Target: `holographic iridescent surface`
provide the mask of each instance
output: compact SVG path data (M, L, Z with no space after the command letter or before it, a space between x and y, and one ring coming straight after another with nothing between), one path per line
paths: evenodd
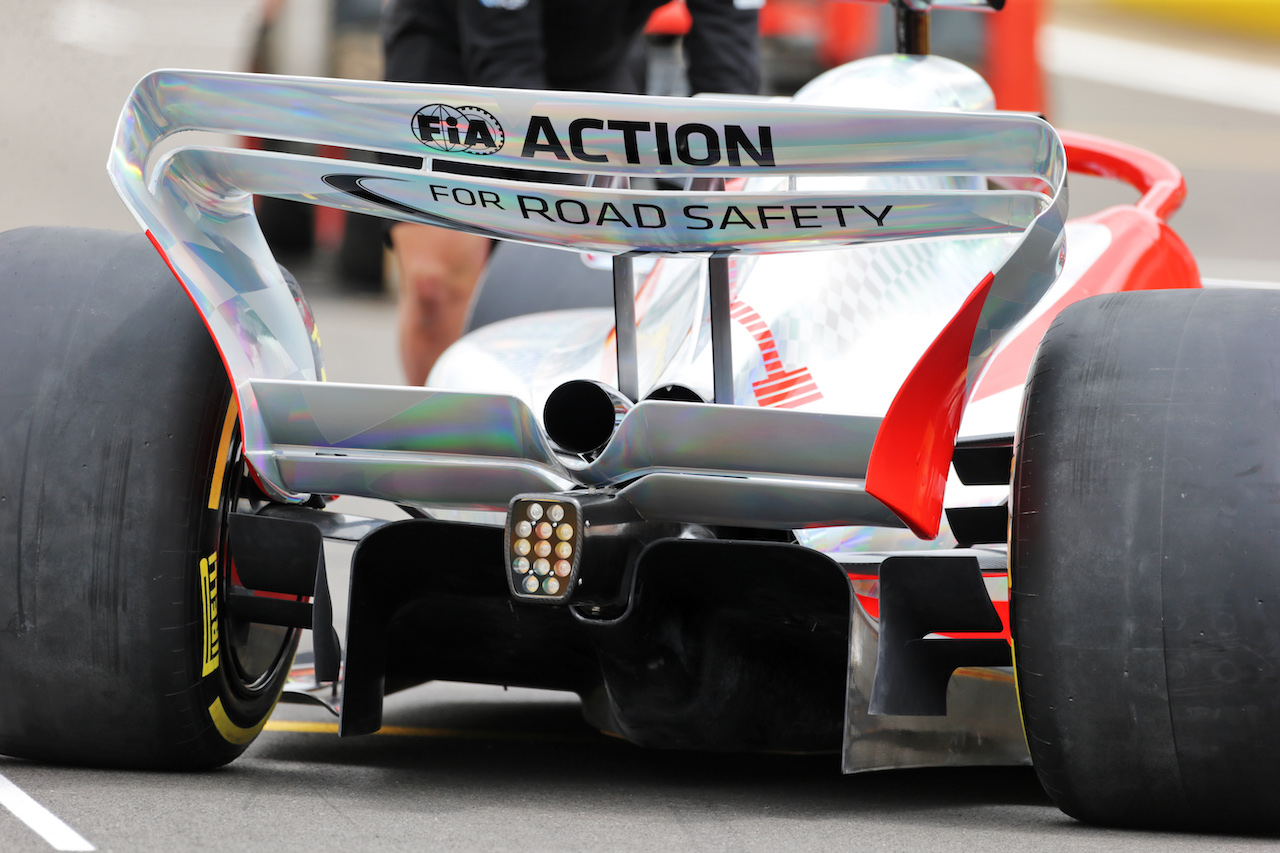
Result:
M454 396L383 413L365 473L351 456L333 456L334 435L275 437L280 412L256 397L254 379L315 381L310 345L292 299L253 216L252 195L269 195L522 241L610 253L739 254L737 293L752 299L764 272L782 260L753 253L817 249L866 246L897 268L892 246L930 256L917 274L921 283L946 264L997 270L971 355L972 377L999 338L1046 290L1057 271L1065 203L1065 157L1053 128L1034 116L972 112L975 89L948 65L913 65L898 63L866 73L883 80L914 73L940 86L924 103L952 100L947 109L848 108L817 96L811 104L516 91L178 71L158 71L141 80L122 113L108 169L123 199L168 257L219 344L240 398L247 454L278 498L348 488L390 499L421 501L450 487L443 469L474 457L485 471L510 465L512 482L614 481L629 465L652 471L657 447L679 460L672 470L741 475L743 453L680 454L669 436L624 426L596 465L559 468L531 414L509 420L510 397L464 405ZM708 358L701 262L671 262L640 292L642 368L654 382L700 370ZM429 170L443 159L587 175L753 178L738 192L663 192L467 177ZM298 141L425 158L422 169L210 146L161 147L172 135L191 130ZM796 458L747 466L773 489L824 458L853 460L831 474L860 489L847 434L804 446ZM733 407L682 414L681 433L739 435L745 448L779 435L777 425L758 429ZM837 394L820 410L876 420L884 410L873 394L852 407ZM780 351L809 336L802 323L776 334ZM748 374L738 379L742 399L777 377ZM890 279L883 304L921 303ZM1016 178L1031 189L987 190L987 178ZM499 452L477 454L465 424L489 450L522 438ZM848 520L869 523L867 510L850 505ZM579 330L609 330L596 318L584 317ZM948 296L932 311L943 323L951 310ZM817 420L786 433L824 429ZM885 390L912 359L889 372ZM634 410L627 419L639 424L650 416Z
M996 273L968 358L971 384L1003 336L1034 308L1061 269L1066 200L1066 158L1056 133L1036 116L990 113L990 91L970 71L937 58L881 57L824 74L792 103L631 97L166 71L144 77L125 106L107 169L123 199L169 259L219 345L241 402L246 455L277 498L299 500L308 492L360 495L433 506L503 510L515 494L608 485L650 520L794 529L801 543L833 554L898 549L909 537L897 518L863 489L868 455L888 404L923 351L986 273ZM628 412L598 458L575 460L552 447L535 416L550 389L570 377L615 382L611 313L586 310L510 320L470 335L445 355L426 389L319 384L306 331L253 214L253 195L267 195L519 241L607 253L652 252L664 257L638 290L641 391L676 382L711 397L706 255L731 254L734 406L641 402ZM849 666L846 770L940 762L1025 761L1012 686L1004 680L959 674L956 713L938 722L866 718L878 628L855 601ZM432 170L445 161L537 169L569 175L724 177L737 188L731 192L673 192L530 183ZM420 168L199 145L169 147L182 131L210 131L424 158ZM967 496L981 506L1004 499L998 491ZM925 548L954 545L947 532ZM998 178L1019 189L991 189Z
M1016 235L959 239L880 242L808 252L734 257L730 265L733 305L734 404L738 407L794 407L796 411L881 418L919 357L981 279L1017 249ZM536 410L560 382L584 376L615 384L615 365L609 342L614 318L608 309L579 309L516 318L475 331L448 351L430 378L430 384L516 393ZM638 287L637 303L641 396L672 382L689 387L708 400L712 394L706 260L665 257ZM822 75L802 90L796 98L829 105L849 104L956 110L991 110L994 104L990 88L971 69L938 57L888 56L861 60ZM944 519L941 535L927 542L898 527L805 528L794 531L802 543L833 554L955 546ZM838 184L851 192L869 188L977 189L981 180L943 176L799 177L798 191ZM790 447L803 435L817 459L826 458L833 477L855 458L847 441L830 441L815 427L759 432L762 459L773 459L773 448ZM966 487L953 477L947 489L947 506L998 506L1008 495L1005 487ZM1011 432L1017 415L1017 401L975 424L979 433ZM648 436L691 433L684 423L646 432ZM1087 266L1089 253L1072 250L1067 267ZM1042 273L1023 298L1031 300L1050 275ZM753 178L748 185L766 187L778 184L778 178ZM699 442L716 443L704 432L697 432ZM786 393L769 395L768 388L782 388ZM606 452L621 453L621 442Z
M619 486L645 518L695 523L744 524L783 530L852 522L896 527L901 523L861 488L879 419L659 401L641 402L627 413L602 454L591 462L570 467L555 453L530 409L517 397L411 388L252 379L248 384L265 427L266 447L246 452L253 465L280 471L281 485L290 491L353 494L429 505L501 511L514 493L568 489L574 485ZM777 437L803 434L806 441L779 442ZM766 456L759 448L772 444L775 450Z

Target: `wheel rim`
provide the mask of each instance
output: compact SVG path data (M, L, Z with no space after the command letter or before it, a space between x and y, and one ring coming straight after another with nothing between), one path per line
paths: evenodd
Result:
M229 568L228 581L221 590L219 606L226 638L226 660L231 664L228 681L233 691L247 699L256 698L276 688L275 681L281 670L289 665L289 656L299 629L236 621L230 614L227 599L233 585L240 592L254 592L240 586L228 542L229 520L233 512L255 512L267 501L250 476L243 458L240 428L236 425L227 448L226 470L233 475L226 477L220 502L218 548L220 557Z

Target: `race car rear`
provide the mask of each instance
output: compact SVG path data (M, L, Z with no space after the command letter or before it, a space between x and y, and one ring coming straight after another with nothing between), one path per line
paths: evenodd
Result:
M1165 576L1159 547L1128 565L1129 545L1176 516L1175 493L1200 507L1177 517L1203 541L1245 542L1251 553L1275 554L1261 521L1215 538L1213 508L1233 503L1234 480L1266 469L1265 445L1246 423L1205 423L1178 412L1228 411L1261 397L1270 351L1217 344L1226 321L1260 324L1277 309L1267 296L1201 300L1193 260L1163 221L1181 200L1181 177L1157 158L1087 137L1062 137L1039 116L984 110L973 73L934 57L898 55L838 69L792 103L668 99L168 71L144 77L123 110L108 171L150 244L77 232L19 232L0 247L18 315L36 331L0 335L22 343L6 432L33 447L5 476L23 511L5 530L17 592L1 673L0 752L61 760L207 768L234 759L257 735L282 692L300 629L312 630L317 684L285 693L331 706L345 736L377 731L385 693L439 678L578 692L591 723L645 747L842 753L845 770L1029 761L1068 812L1103 822L1179 822L1181 811L1144 795L1134 775L1099 758L1108 732L1129 732L1162 767L1161 785L1208 784L1231 818L1264 814L1218 767L1280 710L1263 694L1276 646L1265 630L1267 569L1258 568L1186 626L1160 600L1183 601L1213 579L1203 549ZM306 301L273 259L253 216L256 194L609 257L614 310L560 310L486 326L455 346L424 389L327 383ZM1080 171L1123 175L1147 193L1140 205L1066 223L1067 157ZM1250 685L1201 701L1182 673L1226 672L1198 659L1195 632L1250 624L1247 651L1229 659ZM408 166L170 141L183 131L214 131L418 158ZM322 538L355 541L344 650L334 629ZM326 511L333 494L383 499L407 517L390 523ZM1255 722L1178 741L1161 726L1198 724L1203 712ZM1217 465L1186 465L1202 433L1229 453ZM865 88L894 103L851 107L841 98ZM1151 655L1153 625L1165 632L1170 669ZM494 178L455 168L468 161L511 171ZM66 305L82 305L94 321L58 322ZM172 273L197 311L173 302ZM69 484L55 512L45 483ZM1096 688L1087 675L1110 666L1112 678ZM908 23L930 4L901 3ZM529 167L557 180L527 181Z

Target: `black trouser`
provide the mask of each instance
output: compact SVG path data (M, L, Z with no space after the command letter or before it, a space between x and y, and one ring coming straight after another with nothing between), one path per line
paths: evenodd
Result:
M386 80L445 83L514 88L542 88L587 91L638 92L643 88L643 60L637 42L647 17L663 0L530 0L518 9L485 6L480 0L392 0L385 17ZM732 0L687 0L695 21L686 41L691 91L756 93L760 82L756 11L735 8Z

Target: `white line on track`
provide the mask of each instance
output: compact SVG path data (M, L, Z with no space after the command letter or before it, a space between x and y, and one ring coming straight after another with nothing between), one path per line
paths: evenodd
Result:
M0 773L0 804L6 808L49 843L56 851L95 851L95 847L60 819L33 799Z
M1041 31L1040 50L1045 69L1051 73L1170 96L1280 115L1280 67L1205 54L1188 50L1057 26L1046 26Z

